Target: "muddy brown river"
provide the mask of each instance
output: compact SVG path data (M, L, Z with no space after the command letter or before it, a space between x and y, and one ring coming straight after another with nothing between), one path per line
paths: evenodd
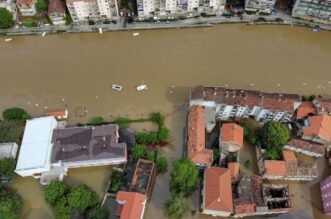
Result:
M171 129L172 143L169 147L161 149L161 153L168 156L170 161L182 155L182 134L185 118L185 104L189 96L190 87L197 85L226 85L230 87L239 87L281 92L296 92L306 94L320 94L324 96L331 96L331 33L322 31L317 33L305 28L273 26L220 25L212 28L169 30L141 31L139 37L133 37L131 32L118 32L102 34L70 34L43 37L36 36L14 37L10 43L5 43L0 39L0 72L1 77L0 96L0 109L16 106L22 107L35 116L41 115L45 108L51 109L67 106L69 110L71 123L88 121L91 117L99 115L111 120L119 116L128 116L134 118L146 116L153 111L162 111L166 116L166 124ZM319 161L321 177L313 182L291 184L295 208L292 213L280 216L280 218L323 218L321 200L318 185L319 179L331 173L322 157ZM43 199L41 187L37 181L31 178L16 177L12 186L24 199L23 219L44 219L53 218L51 210ZM96 190L101 198L111 167L98 167L70 170L67 179L71 185L84 183ZM162 209L163 204L170 194L168 189L169 173L158 176L152 197L145 215L145 219L165 218ZM254 160L254 147L244 147L243 155ZM136 92L133 87L144 82L150 88L143 92ZM87 108L86 117L75 117L75 111L80 107ZM193 208L198 208L198 195L196 192L189 200ZM124 86L123 91L119 92L110 89L112 83ZM214 218L205 216L188 214L186 218Z

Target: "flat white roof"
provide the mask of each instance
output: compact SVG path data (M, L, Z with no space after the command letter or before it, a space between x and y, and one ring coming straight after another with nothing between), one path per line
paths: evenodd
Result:
M33 119L27 121L23 137L22 145L21 146L16 168L17 171L31 169L44 168L48 166L50 162L49 160L51 151L52 144L51 144L53 129L57 127L57 122L54 117L50 116L51 117L45 117Z

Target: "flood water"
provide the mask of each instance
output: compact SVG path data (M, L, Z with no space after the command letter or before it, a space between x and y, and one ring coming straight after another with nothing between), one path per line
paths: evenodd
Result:
M162 111L166 116L166 125L171 129L172 141L171 146L161 149L161 153L167 155L170 161L182 155L182 136L186 114L185 110L190 88L196 85L227 85L231 87L239 87L281 92L296 92L306 94L321 94L327 97L331 92L331 33L322 31L316 34L309 29L293 27L270 26L220 25L212 28L169 30L141 31L139 37L132 37L132 32L118 32L102 34L83 34L47 36L43 38L36 36L14 37L12 42L4 43L0 38L0 73L1 77L0 96L0 109L16 106L22 107L35 116L41 115L45 108L55 108L67 106L69 110L71 123L88 121L90 117L101 115L109 121L119 116L128 116L134 118L144 117L153 111ZM40 184L35 179L16 177L12 187L18 191L25 201L22 218L33 219L44 219L53 218L51 210L44 202ZM283 218L322 218L320 194L317 181L306 184L293 184L295 207L294 213L281 216ZM70 170L67 179L72 184L84 183L96 190L101 198L111 167L90 168ZM162 207L169 194L169 173L157 177L152 198L145 215L146 219L164 218ZM76 107L87 107L87 117L75 117ZM134 90L134 86L144 82L150 87L147 91L139 93ZM329 174L329 168L321 158L319 165L323 176ZM123 91L119 92L110 89L112 83L124 86ZM189 201L197 208L198 196L196 193ZM213 218L197 215L186 218ZM245 155L254 156L253 152L248 149Z

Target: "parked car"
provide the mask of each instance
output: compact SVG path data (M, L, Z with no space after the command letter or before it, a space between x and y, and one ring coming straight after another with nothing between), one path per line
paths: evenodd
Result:
M193 16L193 14L187 14L187 18L192 18Z
M111 23L113 24L117 24L117 21L116 20L112 20Z
M107 21L102 22L105 24L110 24L111 22L107 20Z

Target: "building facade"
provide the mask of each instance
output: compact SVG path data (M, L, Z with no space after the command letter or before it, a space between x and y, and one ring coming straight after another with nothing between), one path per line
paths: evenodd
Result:
M217 119L224 121L237 120L244 118L251 117L260 123L264 123L268 121L273 121L288 122L292 121L295 110L301 102L300 95L296 94L270 93L257 91L258 90L230 89L223 87L209 87L197 86L191 93L190 102L190 106L198 105L203 106L212 107L214 108Z
M276 0L246 0L245 3L245 9L246 11L259 12L266 13L270 14L272 11L275 4Z
M313 20L319 22L330 24L331 22L331 1L329 0L296 0L295 4L292 10L292 16L297 17L298 17L309 20Z
M54 25L64 25L65 23L66 9L64 1L60 0L49 0L48 9L48 15ZM52 113L48 113L47 116L54 116L50 114ZM54 114L56 113L54 112L53 112ZM57 116L56 117L57 119Z
M22 16L34 16L36 13L36 9L35 5L36 1L34 0L17 0L16 3L16 5L20 12Z
M118 17L118 9L117 0L66 0L66 4L68 8L68 10L74 22L82 22L91 20L94 21L104 20L115 19Z

